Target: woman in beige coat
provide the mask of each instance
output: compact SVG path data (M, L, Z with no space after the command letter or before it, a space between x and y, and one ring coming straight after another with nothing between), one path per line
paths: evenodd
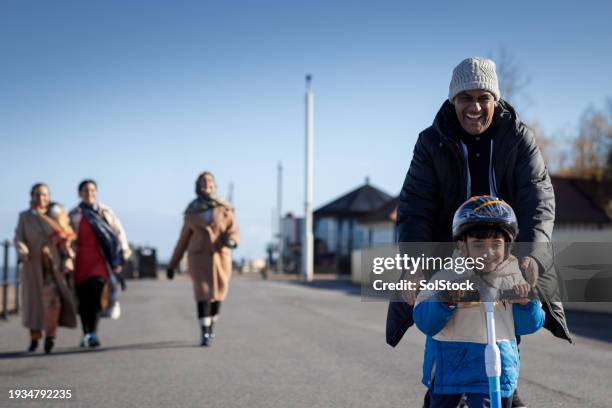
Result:
M45 336L44 349L47 354L53 349L57 325L76 328L75 302L66 277L73 271L73 253L69 247L74 235L68 223L66 211L58 204L51 203L47 185L39 183L32 186L30 209L20 213L14 239L19 261L23 265L21 274L23 305L22 319L24 326L30 330L30 341L29 352L35 352L44 330Z
M198 317L201 328L201 346L210 346L214 337L213 326L218 317L221 303L226 297L232 272L231 249L236 248L239 242L239 234L232 207L226 202L216 196L216 187L213 175L209 172L204 172L197 177L195 189L197 196L188 206L184 215L184 223L167 271L170 280L185 251L188 255L188 269L192 280L195 300L197 304Z

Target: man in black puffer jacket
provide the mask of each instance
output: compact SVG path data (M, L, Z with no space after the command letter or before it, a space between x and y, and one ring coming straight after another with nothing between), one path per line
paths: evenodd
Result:
M517 215L519 227L517 254L521 268L528 282L536 286L546 313L545 327L558 337L572 342L560 298L558 281L550 245L555 216L555 198L550 178L532 131L520 121L512 106L501 99L494 62L485 58L474 57L463 60L454 70L449 90L449 98L443 104L430 127L421 132L414 148L414 154L401 191L397 213L398 239L399 243L418 242L452 242L452 220L455 210L470 196L486 194L500 197L513 207ZM389 304L387 319L387 342L395 347L412 323L413 298L402 299L396 299ZM521 406L517 395L515 407Z

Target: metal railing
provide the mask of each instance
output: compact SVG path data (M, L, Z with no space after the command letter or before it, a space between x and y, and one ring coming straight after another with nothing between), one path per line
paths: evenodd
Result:
M19 311L19 286L20 282L19 269L17 262L15 264L13 279L9 279L9 256L10 248L13 246L10 241L6 240L2 242L3 251L2 284L0 311L0 319L8 320L9 314L17 314Z

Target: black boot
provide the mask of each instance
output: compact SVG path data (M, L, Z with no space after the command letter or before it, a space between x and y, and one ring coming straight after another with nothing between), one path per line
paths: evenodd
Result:
M38 340L31 340L30 346L28 347L27 351L31 353L36 351L36 350L38 347Z
M526 408L526 406L524 402L522 401L521 400L518 394L518 387L517 387L514 392L513 396L512 397L512 408Z
M49 337L49 336L45 338L44 346L44 350L46 354L50 354L54 346L54 337Z
M206 347L208 347L212 345L212 341L214 337L212 333L212 327L210 326L201 326L201 341L200 345Z

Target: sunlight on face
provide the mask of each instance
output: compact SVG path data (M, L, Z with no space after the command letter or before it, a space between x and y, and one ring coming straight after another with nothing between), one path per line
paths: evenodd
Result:
M459 93L453 100L456 114L463 129L471 135L477 135L481 134L487 130L493 121L493 116L495 108L495 101L494 97L490 92L482 90L469 90Z
M214 179L212 175L206 174L203 179L203 190L206 194L210 194L209 195L213 193L215 188L215 184Z
M505 253L505 240L502 238L493 238L479 239L481 238L467 237L467 249L470 257L475 258L482 257L484 260L484 272L490 272L496 269L498 265L503 262Z
M206 174L198 179L197 186L199 193L205 196L210 197L214 195L216 190L216 186L214 178L211 174Z
M31 200L33 207L41 209L45 209L49 206L50 196L49 191L47 187L43 185L44 186L38 186L33 192L31 196Z
M79 192L79 195L83 202L84 203L88 205L92 205L96 202L97 198L97 191L96 186L92 183L88 183L83 186Z

